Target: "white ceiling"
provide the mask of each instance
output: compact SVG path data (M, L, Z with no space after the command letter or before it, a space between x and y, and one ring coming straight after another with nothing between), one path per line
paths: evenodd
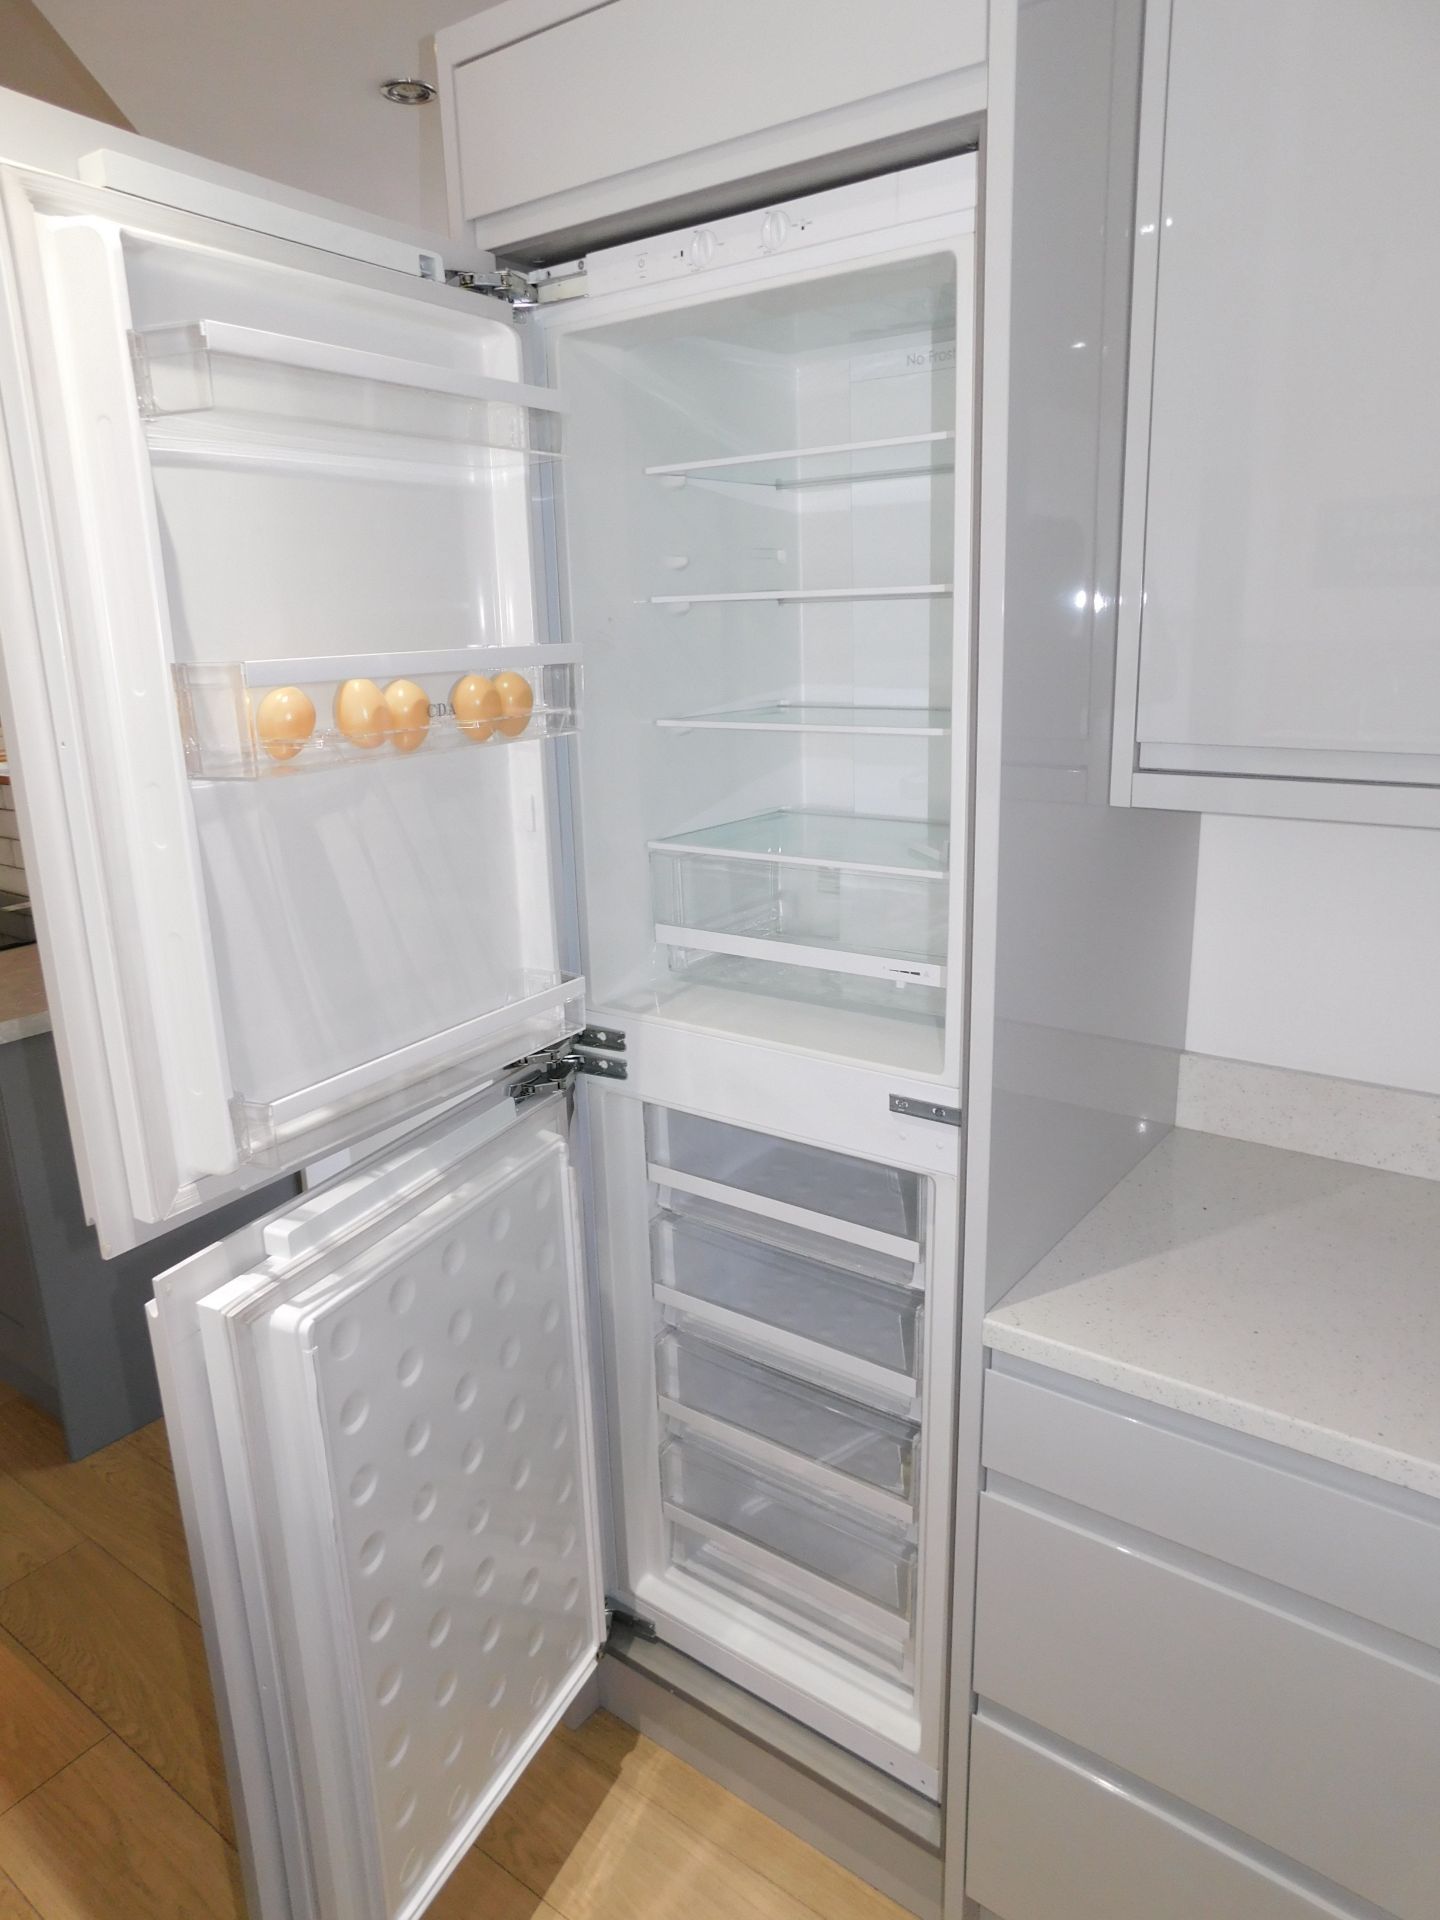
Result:
M384 102L376 88L386 78L416 74L433 79L432 56L421 44L439 28L478 11L494 0L37 0L41 10L141 134L400 220L443 231L445 220L438 103L409 109Z

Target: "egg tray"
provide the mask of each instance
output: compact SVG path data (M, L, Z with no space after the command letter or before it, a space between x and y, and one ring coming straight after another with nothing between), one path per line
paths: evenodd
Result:
M192 778L205 780L286 777L351 764L417 760L441 750L487 751L575 731L577 666L569 659L553 664L555 649L530 648L513 654L484 648L446 657L368 659L267 663L262 670L246 664L175 666L177 705L187 768Z

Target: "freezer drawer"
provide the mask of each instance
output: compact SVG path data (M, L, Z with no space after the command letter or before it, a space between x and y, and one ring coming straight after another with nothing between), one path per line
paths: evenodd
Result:
M696 1332L671 1328L661 1333L656 1352L661 1409L671 1423L717 1439L753 1459L760 1470L770 1467L811 1481L817 1491L833 1493L904 1524L913 1517L919 1453L919 1429L916 1421L889 1416L760 1363Z
M821 1654L832 1677L835 1657L885 1681L907 1688L913 1683L913 1640L907 1623L854 1614L836 1605L834 1591L825 1583L815 1583L804 1570L740 1541L730 1541L704 1523L691 1523L673 1512L668 1526L671 1568L703 1589L708 1597L724 1606L730 1619L753 1628L756 1617L780 1627L804 1644L807 1655Z
M916 1174L679 1111L652 1108L647 1111L647 1140L653 1180L790 1224L829 1234L901 1260L919 1260L923 1235L923 1180Z
M975 1647L976 1693L1289 1857L1402 1920L1433 1920L1440 1873L1440 1678L1431 1653L1327 1609L1310 1616L1307 1603L1277 1587L1247 1588L1216 1563L1173 1560L1163 1543L1130 1533L1118 1538L1040 1511L1018 1498L987 1491L982 1497Z
M1348 1911L1292 1880L1278 1862L1249 1853L1238 1838L1192 1822L1089 1762L981 1713L972 1734L966 1893L1002 1920L1177 1920L1216 1920L1220 1916L1243 1916L1243 1920L1335 1920Z
M786 1365L826 1375L862 1393L907 1401L918 1394L924 1299L917 1290L818 1258L814 1253L757 1239L744 1215L727 1218L716 1209L696 1214L682 1204L680 1210L661 1212L652 1227L652 1264L658 1300L670 1311L758 1347Z
M916 1548L901 1529L888 1529L755 1470L746 1460L673 1429L661 1448L661 1479L667 1517L693 1532L721 1540L736 1556L791 1581L818 1603L830 1602L838 1613L903 1639L913 1618Z

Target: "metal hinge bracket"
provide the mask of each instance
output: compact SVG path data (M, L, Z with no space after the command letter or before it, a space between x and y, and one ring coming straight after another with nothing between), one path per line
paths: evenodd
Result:
M616 1030L586 1027L570 1042L537 1055L524 1064L507 1091L517 1107L545 1092L569 1090L578 1074L622 1080L629 1078L626 1061L609 1056L623 1051L626 1043L624 1034Z
M640 1638L653 1642L658 1641L658 1629L655 1622L619 1605L607 1597L606 1610L607 1637L617 1627L625 1629Z
M958 1107L892 1093L889 1097L889 1109L893 1113L907 1117L918 1118L956 1127L962 1127L962 1109Z
M528 273L512 268L498 268L490 271L446 270L445 281L448 286L504 301L516 310L527 310L542 305L583 296L585 289L585 267L582 259L551 266L537 268Z
M516 308L532 308L538 304L538 293L535 283L526 275L514 269L503 269L486 272L446 269L445 281L448 286L501 300Z

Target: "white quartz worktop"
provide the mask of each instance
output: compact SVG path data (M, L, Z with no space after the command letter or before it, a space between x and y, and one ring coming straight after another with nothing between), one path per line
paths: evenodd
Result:
M1179 1129L1165 1137L987 1316L984 1336L989 1347L1440 1498L1440 1182Z

